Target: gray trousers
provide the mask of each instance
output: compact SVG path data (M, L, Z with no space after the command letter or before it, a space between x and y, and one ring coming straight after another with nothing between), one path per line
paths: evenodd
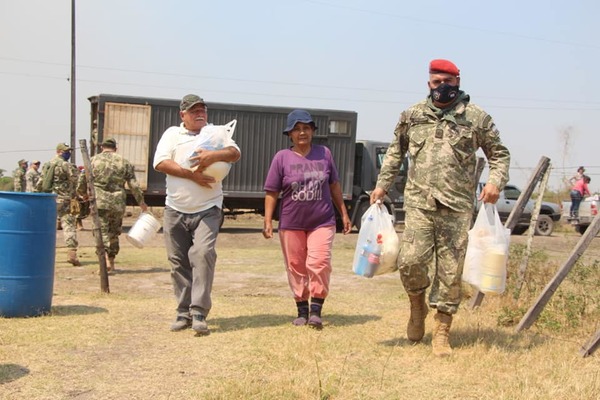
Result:
M216 240L220 226L221 210L216 207L193 214L184 214L165 206L163 228L168 258L171 266L171 276L175 295L177 302L177 315L187 317L196 314L207 316L212 306L211 295L217 256L215 248Z

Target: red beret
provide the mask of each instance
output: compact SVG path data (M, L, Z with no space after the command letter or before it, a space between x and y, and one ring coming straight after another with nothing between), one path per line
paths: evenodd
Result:
M455 64L448 60L442 59L435 59L430 62L429 71L431 73L447 73L455 76L459 76L460 72L458 68Z

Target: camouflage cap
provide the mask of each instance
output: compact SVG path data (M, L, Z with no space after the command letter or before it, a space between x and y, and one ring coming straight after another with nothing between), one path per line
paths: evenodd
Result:
M190 109L192 107L197 104L202 104L206 105L205 101L200 97L196 95L192 94L187 94L189 95L184 96L180 104L180 110L182 111L186 111Z
M59 143L56 148L57 151L67 151L72 150L72 149L69 144L65 143Z
M117 143L115 139L113 138L108 138L100 145L104 147L116 148Z
M23 159L22 159L18 161L18 165L20 165L28 162L27 160Z
M33 160L31 164L33 164L38 165L42 163L38 160Z

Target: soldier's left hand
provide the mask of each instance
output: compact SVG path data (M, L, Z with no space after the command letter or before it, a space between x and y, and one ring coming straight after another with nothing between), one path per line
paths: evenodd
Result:
M483 188L478 199L479 200L485 202L483 203L488 203L495 204L497 201L499 197L499 193L500 193L497 186L493 184L487 183Z

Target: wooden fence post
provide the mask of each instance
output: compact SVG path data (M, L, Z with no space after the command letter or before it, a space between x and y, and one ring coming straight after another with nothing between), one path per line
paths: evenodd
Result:
M586 357L593 354L595 350L599 347L600 347L600 330L598 330L594 336L583 346L580 352L581 357Z
M529 328L535 321L560 284L564 279L581 256L585 251L600 230L600 215L597 215L585 232L569 256L567 260L550 282L546 286L540 295L536 300L534 304L523 317L516 328L516 332Z
M539 214L543 200L543 196L547 185L551 169L550 166L543 175L539 188L538 195L532 215L530 223L527 243L525 251L519 267L515 294L513 298L518 299L523 285L526 271L527 268L533 242L533 238L535 234L535 229L537 225Z
M93 221L93 229L96 245L96 253L98 256L100 267L100 271L101 291L105 293L110 293L106 261L104 244L103 244L97 207L93 176L92 173L92 168L87 146L85 139L80 139L80 145L85 168L84 172L87 180L87 186L90 205L90 211Z

